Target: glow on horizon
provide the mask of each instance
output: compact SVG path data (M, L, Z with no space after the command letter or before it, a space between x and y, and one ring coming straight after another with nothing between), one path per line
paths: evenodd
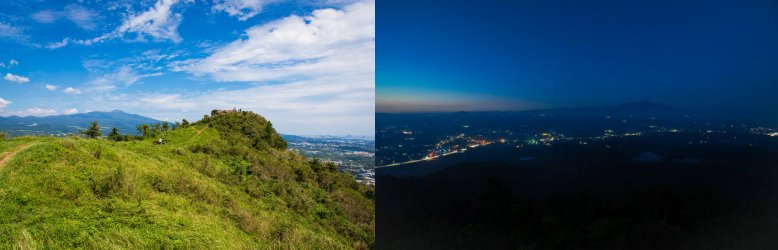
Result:
M483 111L510 111L534 109L544 107L537 103L529 101L524 101L497 96L474 93L450 92L439 90L415 89L395 89L381 92L381 90L377 90L376 101L376 112L381 113L408 113L431 112Z

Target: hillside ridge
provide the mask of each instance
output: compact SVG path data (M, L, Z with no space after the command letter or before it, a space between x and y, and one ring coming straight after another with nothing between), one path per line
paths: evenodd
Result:
M374 188L355 182L353 176L340 172L335 165L309 159L285 149L285 143L275 131L269 121L251 112L210 116L190 125L165 132L159 136L168 142L160 146L153 143L157 138L116 142L105 139L34 137L18 137L11 140L0 140L0 152L9 152L23 145L36 145L19 152L0 171L0 223L7 226L0 230L0 247L32 246L39 248L117 248L282 249L301 248L320 249L369 249L374 245Z

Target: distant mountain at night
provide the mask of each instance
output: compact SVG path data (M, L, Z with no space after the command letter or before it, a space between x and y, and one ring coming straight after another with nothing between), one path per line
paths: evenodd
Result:
M92 121L98 121L103 130L107 131L114 127L118 128L123 133L135 134L136 130L136 125L143 124L159 123L161 121L135 114L130 114L120 110L114 110L105 112L101 111L75 114L69 115L60 115L37 117L32 116L22 117L18 116L0 117L0 131L6 131L13 135L61 135L75 133L86 128Z
M466 114L490 112L504 112L511 113L534 114L581 114L604 113L669 113L679 113L688 112L688 111L677 107L649 101L643 101L641 102L631 102L615 105L581 107L559 108L537 109L517 111L463 111L453 112L455 114ZM394 114L392 113L379 113L376 114ZM435 112L422 112L425 113L437 113ZM452 113L452 112L439 112L442 113Z
M641 102L633 102L616 105L585 107L566 108L546 109L537 110L521 111L522 113L535 114L550 114L569 115L573 114L582 115L592 115L590 114L605 115L609 114L616 115L626 114L639 115L662 114L677 114L684 113L685 110L668 105L646 101Z

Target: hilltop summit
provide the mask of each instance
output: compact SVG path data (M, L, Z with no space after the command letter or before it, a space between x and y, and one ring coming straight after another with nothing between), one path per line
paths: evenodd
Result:
M222 132L222 136L227 140L249 145L255 149L263 149L269 147L282 150L287 148L287 144L275 130L270 122L263 117L250 111L226 110L212 110L211 116L207 116L197 124L206 124Z

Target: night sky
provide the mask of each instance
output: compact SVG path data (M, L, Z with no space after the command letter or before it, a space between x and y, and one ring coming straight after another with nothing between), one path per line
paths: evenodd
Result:
M752 1L523 1L501 2L406 0L380 1L377 9L376 86L377 112L421 112L438 111L509 110L607 105L640 101L651 101L689 109L728 113L733 112L778 117L778 2L772 0Z

